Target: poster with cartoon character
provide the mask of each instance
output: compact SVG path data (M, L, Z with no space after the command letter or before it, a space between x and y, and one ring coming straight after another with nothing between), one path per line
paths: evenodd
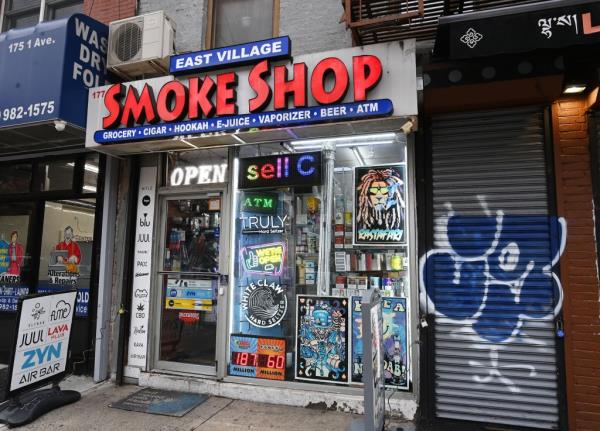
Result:
M29 287L24 284L22 279L28 275L26 269L28 256L26 255L27 231L29 220L29 215L12 215L8 216L0 216L0 311L16 312L19 297L29 294Z
M398 164L354 168L354 199L353 244L358 245L397 245L406 243L406 165Z
M300 380L319 381L329 383L347 383L349 379L348 358L348 302L347 298L298 295L297 300L296 367L296 378Z
M384 367L385 382L386 386L401 389L409 389L408 368L407 319L407 298L393 297L385 297L381 299L383 323ZM351 378L352 382L362 382L363 366L363 350L361 304L361 297L351 297L352 334L351 341L351 351L352 367Z

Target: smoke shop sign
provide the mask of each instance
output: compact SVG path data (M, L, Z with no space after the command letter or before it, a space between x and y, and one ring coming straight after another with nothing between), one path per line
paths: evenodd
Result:
M247 47L238 46L177 56L171 63L171 71L181 74L183 70L193 74L175 77L171 76L98 87L89 92L86 146L91 147L105 144L221 132L249 131L263 128L286 127L336 121L345 121L387 116L407 116L417 114L414 50L409 42L402 45L395 43L381 44L299 56L283 64L270 62L275 58L287 57L289 53L289 44L277 40L257 42ZM218 72L200 72L196 70L219 67L237 67L237 69Z

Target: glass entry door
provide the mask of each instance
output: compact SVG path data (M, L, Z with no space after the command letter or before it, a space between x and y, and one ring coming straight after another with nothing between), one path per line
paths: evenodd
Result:
M218 333L219 309L219 287L222 267L221 258L222 246L226 243L222 237L222 206L224 201L222 192L198 195L188 198L165 198L162 203L163 217L162 248L160 254L161 263L157 276L157 282L160 289L160 324L158 344L158 364L160 368L211 374L215 373Z

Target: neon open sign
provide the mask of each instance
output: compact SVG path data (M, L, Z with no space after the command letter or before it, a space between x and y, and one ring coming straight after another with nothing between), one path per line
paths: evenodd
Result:
M311 153L297 153L282 155L248 158L240 159L240 167L239 188L243 189L267 187L300 186L322 185L321 170L321 152L313 152Z

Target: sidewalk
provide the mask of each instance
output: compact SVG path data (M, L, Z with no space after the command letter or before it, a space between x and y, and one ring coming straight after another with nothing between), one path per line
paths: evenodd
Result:
M45 431L50 429L64 431L87 431L106 430L145 431L234 431L248 430L265 431L269 430L302 431L308 430L331 431L345 431L352 421L360 416L336 412L248 402L218 397L212 397L202 404L181 418L125 411L107 407L111 403L141 389L137 386L128 385L119 387L107 382L82 391L82 399L78 402L46 414L31 424L17 429L31 431ZM406 431L413 430L412 426L399 424ZM0 426L1 431L9 428Z

